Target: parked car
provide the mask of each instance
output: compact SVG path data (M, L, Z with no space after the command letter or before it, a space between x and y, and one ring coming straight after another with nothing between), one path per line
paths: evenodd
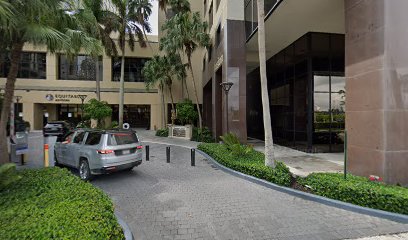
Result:
M68 133L73 130L73 128L71 124L65 121L50 121L45 125L43 129L43 133L44 137L51 136L63 137Z
M131 170L142 163L142 147L135 131L131 130L93 130L79 129L69 134L61 141L56 142L54 152L55 164L68 166L78 169L81 179L86 180L90 180L94 175L105 174L117 171L126 170Z

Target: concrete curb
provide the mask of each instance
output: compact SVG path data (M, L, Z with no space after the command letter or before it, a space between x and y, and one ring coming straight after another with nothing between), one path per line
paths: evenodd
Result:
M230 174L263 186L271 189L285 193L307 200L312 201L341 209L363 214L375 217L382 218L401 223L408 224L408 215L394 213L358 206L353 204L347 203L341 201L335 200L320 196L304 192L290 188L277 185L264 180L253 177L231 169L220 164L207 154L197 148L196 151L205 157L209 160L215 165L222 170Z
M119 212L115 211L115 215L119 223L123 230L124 234L126 240L134 240L134 237L130 229L130 228L126 222L124 221Z

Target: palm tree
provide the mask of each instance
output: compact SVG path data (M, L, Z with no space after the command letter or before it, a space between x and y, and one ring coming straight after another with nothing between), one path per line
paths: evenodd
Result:
M135 42L137 37L140 47L146 47L146 41L143 34L143 27L146 30L151 29L146 27L150 24L146 21L143 25L139 25L138 22L140 19L140 15L139 17L136 10L138 5L143 0L111 0L115 9L114 12L115 12L120 23L119 28L119 46L121 50L121 67L120 84L119 119L119 127L123 126L123 119L124 97L124 81L125 59L125 51L126 41L131 51L134 51ZM143 11L147 13L147 10Z
M176 117L174 100L172 87L173 85L173 79L175 78L180 80L186 78L186 65L182 63L180 55L171 54L167 56L154 56L151 60L147 62L142 72L145 78L146 89L148 89L158 84L162 94L162 99L163 107L162 109L164 117L164 105L165 107L164 98L164 86L169 92L171 101L172 125Z
M15 84L18 72L19 64L21 58L23 47L25 43L31 43L37 45L45 45L51 53L58 50L62 50L70 54L79 51L81 48L90 53L97 53L100 49L99 41L86 35L82 30L77 28L76 19L71 16L72 14L62 8L68 4L65 0L31 0L29 1L10 1L11 8L13 11L12 20L5 24L0 24L0 36L2 36L2 41L1 45L6 49L10 51L10 69L7 76L3 105L1 110L0 129L0 163L4 163L8 162L8 154L6 136L6 129L10 111L10 106L13 100Z
M117 56L118 54L117 47L114 40L111 38L111 34L119 29L120 22L116 15L109 10L108 6L104 0L84 0L79 3L83 5L79 7L82 10L78 12L78 17L84 25L85 30L96 38L101 40L106 55L110 56ZM95 63L96 93L98 102L101 100L100 93L100 74L99 69L100 67L99 56L94 59Z
M162 129L164 126L166 121L165 120L165 109L164 88L165 84L166 86L167 76L166 71L169 71L168 66L166 63L167 59L166 61L165 57L157 56L156 54L151 60L147 61L142 71L142 73L144 77L146 88L148 90L153 87L157 85L159 88L161 99L162 105L161 103L162 119Z
M206 33L207 27L207 23L201 21L199 13L182 12L177 14L169 20L163 25L163 30L166 31L166 36L163 37L160 42L160 49L170 53L176 54L179 51L183 51L186 56L188 61L188 65L192 78L193 87L199 118L199 127L202 128L202 119L194 73L192 63L192 56L197 48L206 47L210 46L210 36Z
M191 12L190 3L188 0L159 0L159 8L167 14L167 8L169 5L174 13L187 12Z
M259 52L260 72L261 90L263 110L263 117L265 137L265 166L275 167L274 152L273 140L271 120L270 111L269 98L267 84L266 62L265 31L265 26L264 21L265 17L264 6L264 0L257 0L258 16L258 38Z

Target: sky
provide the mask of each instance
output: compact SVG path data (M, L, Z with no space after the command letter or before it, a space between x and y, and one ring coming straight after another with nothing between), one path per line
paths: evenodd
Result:
M151 0L152 6L153 4L152 15L150 17L149 21L151 25L152 29L152 32L148 34L150 35L158 35L158 10L159 12L158 5L158 1L156 0Z

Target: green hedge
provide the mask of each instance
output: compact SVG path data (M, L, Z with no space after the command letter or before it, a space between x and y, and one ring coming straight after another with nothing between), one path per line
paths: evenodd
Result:
M264 165L264 154L256 151L253 151L245 156L235 156L227 149L225 145L213 143L203 143L198 146L198 149L208 154L218 162L225 166L240 172L262 179L284 186L290 186L292 178L289 170L282 162L278 162L276 168L271 168Z
M159 137L168 137L169 135L169 129L167 128L163 128L165 129L159 129L157 130L155 135Z
M326 197L366 207L404 214L408 214L408 188L388 185L381 183L369 181L367 178L348 175L346 180L344 179L344 175L335 173L314 173L305 178L299 178L298 181L301 185L311 187L312 193Z
M89 183L82 181L73 175L66 169L54 168L49 168L38 170L26 170L18 172L22 179L0 192L0 239L124 239L123 232L115 217L113 204L107 195Z

